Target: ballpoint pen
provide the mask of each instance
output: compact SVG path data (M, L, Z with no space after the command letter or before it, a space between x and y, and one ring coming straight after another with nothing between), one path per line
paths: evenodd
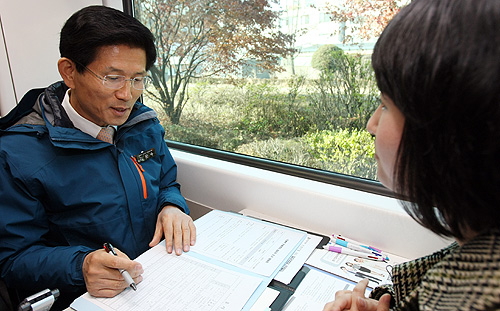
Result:
M137 290L137 287L135 283L130 275L127 271L122 269L118 269L127 283L134 291ZM114 249L112 245L109 243L104 243L104 246L103 246L106 251L107 252L113 254L111 255L117 256L117 254Z
M377 253L386 258L386 260L389 260L389 258L387 254L386 254L381 250L371 246L366 245L362 245L362 244L358 242L340 235L334 234L332 234L332 237L337 240L345 241L345 242L350 244L351 246L356 245L363 248L373 251ZM349 246L345 246L346 247L350 248ZM340 242L338 244L343 246L342 244L339 244Z
M379 256L383 256L382 254L370 249L363 247L360 245L354 244L337 238L334 242L330 242L333 246L333 244L336 244L349 249L365 253L370 255Z
M386 260L383 256L378 256L370 255L366 253L353 250L346 248L329 245L324 245L323 248L329 251L335 252L341 254L349 255L359 257L376 261L381 261L385 262Z

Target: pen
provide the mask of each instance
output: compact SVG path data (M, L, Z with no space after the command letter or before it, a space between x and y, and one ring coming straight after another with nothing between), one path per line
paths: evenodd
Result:
M388 261L389 259L389 258L387 254L386 254L381 250L371 246L363 245L358 242L340 235L332 234L332 237L335 239L343 240L344 241L351 244L352 245L356 245L361 247L375 252L386 258Z
M382 254L367 248L363 247L360 245L354 244L350 242L345 242L347 241L343 240L337 238L336 240L335 238L335 244L345 247L349 249L365 253L376 256L381 256L386 257L382 255ZM388 257L384 259L388 260ZM333 242L329 242L332 243L333 245Z
M129 286L135 291L137 290L137 287L135 283L130 275L127 271L122 269L118 269ZM117 255L113 247L110 243L104 243L104 246L103 246L106 251L107 252L113 254L111 255L117 256Z
M369 259L376 261L381 261L385 262L386 261L384 257L370 255L366 253L353 250L345 248L334 246L330 246L326 245L322 247L329 251L335 252L341 254L343 254Z

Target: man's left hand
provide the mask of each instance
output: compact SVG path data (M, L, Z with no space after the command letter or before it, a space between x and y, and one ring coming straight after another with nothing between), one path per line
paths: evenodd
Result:
M196 239L196 229L192 218L176 207L171 205L166 205L159 214L156 225L154 237L148 246L152 247L158 244L163 236L165 237L166 248L168 253L172 253L174 248L177 255L181 255L183 251L188 252L191 246L195 245Z

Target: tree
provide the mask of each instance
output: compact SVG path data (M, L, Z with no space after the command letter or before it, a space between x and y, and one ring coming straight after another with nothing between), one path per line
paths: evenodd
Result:
M316 69L322 72L326 71L333 72L338 70L336 69L342 67L342 64L345 60L344 53L342 49L334 45L330 44L326 44L319 47L314 53L311 60L311 66Z
M309 96L319 121L315 122L319 130L345 128L363 130L369 118L379 103L378 92L373 72L368 58L360 54L348 54L334 45L322 45L313 55L311 63L313 68L320 70L319 78L313 81L312 91Z
M282 16L282 22L287 26L283 27L286 33L295 37L296 38L301 36L307 33L307 29L299 28L299 21L302 12L305 7L304 6L302 1L292 0L282 0L279 1L283 11ZM297 56L301 53L301 49L297 49L295 45L296 41L293 39L293 45L294 53L289 54L290 68L292 76L296 76L295 64L295 60Z
M280 12L272 9L268 0L142 0L135 2L136 15L155 35L157 42L158 60L151 70L155 89L147 94L161 105L173 124L178 124L184 106L188 99L188 85L192 78L236 73L240 72L247 66L254 64L260 69L272 72L282 70L279 65L280 59L292 53L294 36L285 34L276 29Z
M356 43L354 36L367 40L379 36L390 20L400 11L401 7L410 0L340 0L336 4L328 3L325 8L328 10L332 20L341 23L345 29L350 28L351 34L345 37L344 42L349 42Z

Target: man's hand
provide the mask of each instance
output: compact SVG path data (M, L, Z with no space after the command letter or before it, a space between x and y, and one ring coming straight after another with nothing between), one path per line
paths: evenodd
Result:
M92 252L87 255L84 260L82 270L87 290L90 295L97 297L113 297L121 292L129 286L121 274L118 269L127 270L136 284L142 281L143 268L140 264L129 259L127 255L115 248L118 257L108 253L103 249Z
M345 310L360 311L389 311L389 306L391 298L389 294L386 294L381 297L379 301L372 299L363 297L369 281L365 279L358 283L352 291L345 290L339 291L335 294L335 300L332 302L326 304L323 311L341 311Z
M152 247L158 244L163 236L165 237L166 247L168 253L172 253L174 247L176 255L181 255L182 251L187 252L189 251L190 247L194 245L196 241L196 229L192 218L175 206L167 205L162 210L158 216L154 237L148 246Z

